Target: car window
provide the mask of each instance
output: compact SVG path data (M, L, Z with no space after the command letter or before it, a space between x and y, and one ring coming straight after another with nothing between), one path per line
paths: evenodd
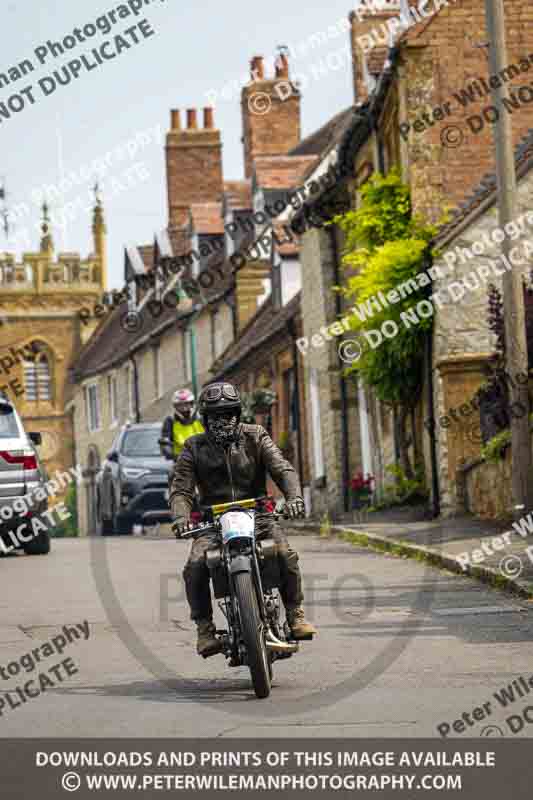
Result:
M12 408L0 404L0 438L10 438L19 437L20 433L15 415Z
M121 451L123 455L133 457L152 457L161 455L158 439L160 438L160 429L149 429L128 431L124 437Z

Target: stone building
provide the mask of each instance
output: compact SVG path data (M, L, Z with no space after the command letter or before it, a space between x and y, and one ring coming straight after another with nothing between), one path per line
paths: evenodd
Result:
M522 271L527 285L531 285L531 271L533 267L533 137L531 132L520 144L515 153L518 187L517 216L506 232L500 228L497 204L496 175L487 175L448 225L443 227L436 242L443 255L435 264L439 271L433 289L441 295L441 306L435 315L433 362L436 378L433 389L435 414L434 432L438 457L441 512L451 514L467 510L486 517L511 516L512 500L509 452L499 466L487 465L479 459L484 434L475 393L486 380L486 368L495 352L495 337L488 325L488 285L493 284L501 293L502 276L509 267ZM510 265L501 259L500 244L505 235L511 242Z
M95 319L83 324L79 313L82 308L92 308L106 289L107 274L106 257L106 230L101 202L96 197L93 220L94 253L84 260L76 252L55 253L47 206L43 208L42 236L39 252L24 252L20 263L9 253L0 254L0 357L8 394L15 403L27 430L42 432L42 443L38 451L49 473L66 469L77 463L72 420L67 404L68 373L80 350L95 328Z
M299 302L301 279L297 241L274 244L271 204L282 201L281 209L288 204L283 198L317 157L314 153L289 151L301 145L299 92L288 102L283 102L276 88L290 78L286 57L279 58L274 76L265 78L262 58L256 57L252 63L259 80L242 90L244 180L224 181L222 169L222 143L211 109L204 109L202 129L195 109L188 109L184 129L180 112L174 108L166 141L168 223L153 245L145 245L127 253L123 278L130 287L130 300L104 320L82 352L73 371L72 406L81 461L86 468L87 481L79 500L83 532L94 532L96 516L96 476L115 436L125 421L161 420L171 409L171 397L176 388L187 386L196 393L214 376L230 375L245 389L255 388L259 363L263 385L278 392L272 430L296 457L303 478L308 480L304 381L297 368L295 341L301 333ZM179 258L186 270L169 281L155 277L154 285L135 279L156 272L164 255ZM258 86L270 98L271 110L268 121L254 111L251 95ZM155 320L150 315L150 308L181 286L181 300L176 310L165 306ZM120 327L128 308L143 317L142 329L129 334ZM246 345L252 337L253 351ZM261 238L262 246L252 247Z
M530 90L525 83L533 64L528 58L533 44L532 7L518 0L505 3L509 65L499 76L489 76L485 50L470 42L470 32L476 30L482 43L486 41L484 4L471 0L462 0L442 6L436 13L407 27L387 23L405 13L405 3L391 1L359 8L350 14L355 106L346 112L346 127L338 139L324 149L316 166L305 177L310 184L335 164L342 169L333 187L307 197L307 211L329 202L334 211L359 207L361 187L373 172L385 174L396 165L411 189L413 211L433 221L440 219L444 209L457 210L493 165L489 78L495 84L507 83L510 88L514 143L518 143L531 126ZM347 451L361 470L375 474L378 488L384 485L386 465L398 458L394 415L376 401L371 391L335 380L327 370L339 368L338 341L309 349L304 361L309 369L310 398L315 397L315 411L310 409L311 451L317 470L325 473L324 487L314 490L315 500L333 513L339 510L339 498L346 494ZM330 229L307 231L302 238L302 313L304 337L310 340L323 324L330 324L343 315L343 307L327 289L337 282L342 239ZM468 349L463 355L451 346L454 368L441 356L436 367L428 350L426 373L417 409L409 425L411 459L422 456L435 514L441 510L439 479L448 468L445 447L437 448L423 422L434 414L434 381L446 383L453 371L453 392L459 395L472 390L472 367ZM340 393L346 410L347 392L354 392L358 407L351 418L344 412L338 418L330 412ZM441 321L449 309L436 310L437 330L453 339L453 331ZM442 508L449 513L451 500L445 488ZM318 373L309 368L315 364L325 377L320 382ZM448 348L440 342L441 354ZM291 216L303 217L301 210Z

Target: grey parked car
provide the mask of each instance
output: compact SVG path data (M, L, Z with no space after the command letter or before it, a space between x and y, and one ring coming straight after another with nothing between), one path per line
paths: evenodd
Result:
M36 432L27 433L15 408L6 396L0 393L0 534L7 548L13 548L14 538L9 535L9 530L14 531L23 523L47 510L48 497L39 501L30 496L40 488L43 489L48 477L45 469L41 463L35 445L41 444L41 434ZM29 541L20 545L27 554L34 555L48 554L50 550L50 535L48 530L41 532ZM22 508L26 507L27 511L16 510Z
M133 525L138 524L144 525L159 522L169 522L171 518L168 502L168 489L169 475L174 463L161 455L159 441L162 429L162 423L128 424L117 436L97 478L97 516L99 520L102 534L127 534L132 532Z

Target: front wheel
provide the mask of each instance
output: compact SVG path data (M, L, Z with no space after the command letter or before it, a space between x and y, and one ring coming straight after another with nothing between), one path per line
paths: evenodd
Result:
M269 660L265 645L264 626L260 616L258 603L251 574L246 572L235 574L234 579L236 595L239 607L243 639L246 647L252 682L256 696L262 699L269 696L271 688L271 673L269 667Z

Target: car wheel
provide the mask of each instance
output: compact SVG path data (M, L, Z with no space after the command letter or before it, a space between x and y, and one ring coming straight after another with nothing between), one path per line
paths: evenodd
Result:
M115 518L115 532L119 535L127 535L132 533L133 527L133 522L132 518L126 515L117 514Z
M101 521L101 535L106 536L111 535L115 532L114 523L114 502L112 497L111 499L111 515L109 520L102 516L101 507L101 500L98 501L97 510L97 518L100 517Z
M48 531L46 531L39 534L30 541L24 544L23 547L24 552L28 555L44 555L49 553L51 548L50 535Z

